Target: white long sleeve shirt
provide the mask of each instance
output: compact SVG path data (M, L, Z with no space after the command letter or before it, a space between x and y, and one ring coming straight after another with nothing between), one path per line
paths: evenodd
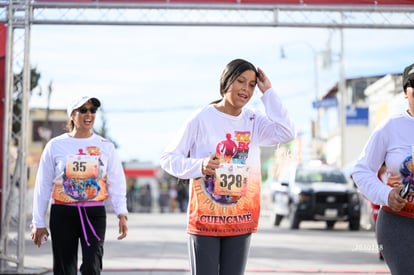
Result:
M110 141L98 135L94 134L88 138L74 138L65 133L50 140L47 144L42 153L36 178L34 190L32 224L37 228L41 228L46 227L46 223L45 218L49 202L53 203L68 204L80 202L103 201L109 197L111 201L114 212L118 215L128 213L126 206L126 182L123 168L114 146Z
M170 143L163 153L160 159L161 167L169 173L179 178L186 179L201 177L203 176L201 169L203 159L215 153L217 144L224 139L227 132L238 131L249 131L251 135L249 140L250 146L249 157L249 161L256 164L260 163L259 146L271 145L290 142L295 136L295 127L280 99L272 88L263 94L261 98L265 108L266 115L261 114L257 111L246 108L242 110L241 114L237 116L233 116L220 112L212 105L208 105L193 114ZM191 158L187 158L188 152L190 152Z
M364 195L371 201L377 204L388 206L388 198L391 187L381 182L377 176L377 172L381 165L385 162L388 174L395 175L400 175L399 169L405 158L411 155L411 147L414 143L414 118L410 116L406 111L402 113L391 117L376 128L371 135L364 148L356 164L352 173L352 178Z
M232 116L219 111L211 104L194 113L165 150L160 159L161 167L170 174L183 179L192 179L190 188L189 221L188 232L193 234L221 236L243 234L256 231L260 209L260 146L286 143L295 138L295 127L281 101L273 89L268 89L261 98L265 108L265 115L245 107L239 116ZM217 194L214 188L217 187L219 178L231 179L238 178L246 184L247 190L237 189L237 196ZM202 165L203 159L215 153L218 154L223 167L221 171L228 170L213 178L204 178L202 171Z

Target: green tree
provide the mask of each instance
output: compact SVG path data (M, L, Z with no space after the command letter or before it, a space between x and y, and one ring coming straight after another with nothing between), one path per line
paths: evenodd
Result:
M13 93L12 97L13 103L13 112L12 125L13 139L14 145L18 145L18 133L20 133L21 129L22 106L23 84L23 69L20 73L14 74ZM30 96L33 90L38 86L41 75L35 67L30 70Z
M102 106L100 108L100 112L101 124L99 128L95 130L96 133L109 140L113 143L116 148L120 147L119 146L108 134L107 121L106 117L105 112Z

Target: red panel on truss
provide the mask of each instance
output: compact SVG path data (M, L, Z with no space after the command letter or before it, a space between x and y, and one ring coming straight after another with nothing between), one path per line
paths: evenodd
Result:
M251 4L287 4L310 5L366 5L370 6L381 5L414 5L413 0L380 0L376 1L372 0L342 0L338 1L326 0L302 0L304 1L296 0L279 0L281 1L275 0L242 0L242 3Z
M65 0L51 0L53 1L49 0L36 0L33 2L57 2L62 3L62 2L66 3L70 3L77 2L75 3L82 2L99 2L101 1L87 0L69 0L71 1ZM118 1L114 1L112 2L116 2ZM118 2L122 2L124 1L120 1Z
M5 24L0 24L0 58L3 57L5 57L6 49L6 44L7 30ZM2 76L0 74L0 81Z
M5 63L6 47L7 29L5 24L0 24L0 98L4 99L5 95ZM4 136L4 129L3 125L4 117L4 102L5 101L1 100L0 105L0 144L3 144ZM0 190L0 215L2 215L2 193L3 187ZM3 164L0 164L0 179L2 179ZM0 146L0 156L3 156L3 146ZM0 181L0 186L2 186L2 181ZM0 227L2 222L0 221Z
M232 3L237 4L278 4L301 5L370 5L374 6L377 5L414 5L414 2L411 0L339 0L335 1L329 0L167 0L163 1L157 0L120 0L116 1L112 0L35 0L35 2L60 2L69 3L73 2L80 3L78 2L100 3L98 2L107 3L149 3L147 2L156 3L183 3L206 4Z

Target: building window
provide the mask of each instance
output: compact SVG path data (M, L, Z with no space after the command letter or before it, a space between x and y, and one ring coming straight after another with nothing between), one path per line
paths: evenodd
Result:
M48 140L53 137L57 136L67 131L65 129L66 125L66 121L51 121L49 122L49 126L47 129L45 126L45 122L41 120L34 120L32 126L32 141L35 142L40 142L43 140Z

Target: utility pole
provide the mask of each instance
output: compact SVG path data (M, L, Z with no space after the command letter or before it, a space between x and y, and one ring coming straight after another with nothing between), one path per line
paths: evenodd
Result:
M342 27L339 29L340 33L340 77L339 88L338 90L340 94L340 108L339 112L340 126L340 167L344 168L346 159L345 156L345 139L346 117L346 86L344 58L344 35ZM342 22L344 19L344 13L341 14Z

